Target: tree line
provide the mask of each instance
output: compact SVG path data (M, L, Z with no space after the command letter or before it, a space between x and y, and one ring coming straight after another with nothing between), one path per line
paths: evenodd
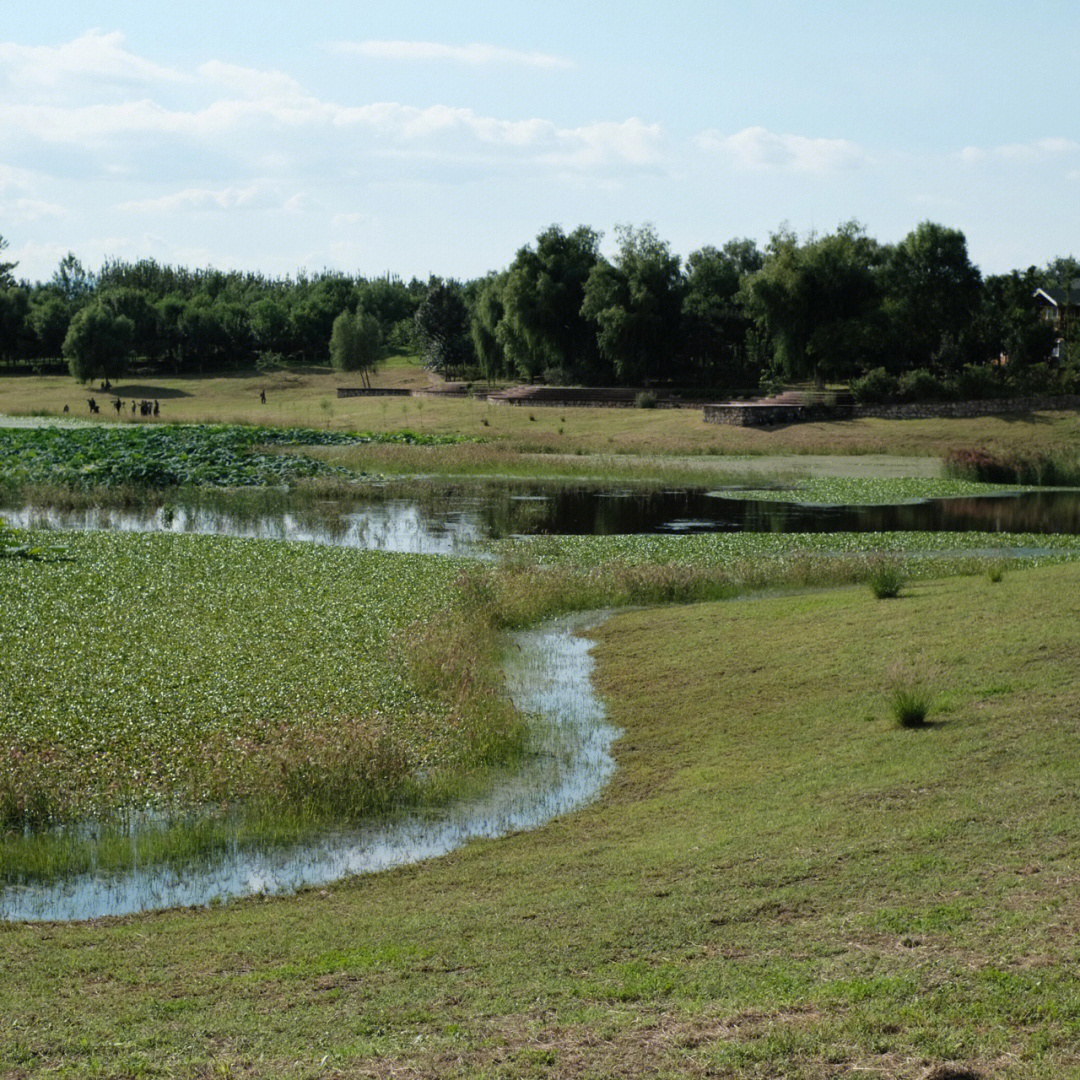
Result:
M798 380L851 383L865 398L1080 389L1080 348L1074 326L1048 321L1034 299L1036 289L1067 291L1080 281L1080 264L1071 255L1037 267L984 277L970 260L962 231L925 221L896 244L881 244L852 221L827 234L799 235L783 226L762 247L747 238L701 248L683 259L650 226L617 228L614 257L601 254L601 233L584 225L569 232L554 224L517 252L508 268L471 281L355 277L333 272L273 279L258 274L177 268L151 261L110 261L93 274L69 253L47 283L17 282L14 264L0 261L0 361L32 364L64 359L80 379L116 374L125 357L170 374L290 363L332 363L365 377L386 350L421 353L431 368L450 377L592 385L651 385L722 392Z

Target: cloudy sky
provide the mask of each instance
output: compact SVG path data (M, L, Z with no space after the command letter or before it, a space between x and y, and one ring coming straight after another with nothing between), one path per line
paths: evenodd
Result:
M609 251L614 224L651 222L679 254L742 235L764 241L784 221L801 233L857 218L880 240L894 241L927 218L965 230L973 259L990 273L1080 252L1080 9L1073 0L889 2L581 2L449 4L193 0L168 8L139 1L35 0L0 13L0 230L26 279L47 279L69 249L92 268L111 257L289 273L302 269L469 277L503 267L549 223L600 228Z

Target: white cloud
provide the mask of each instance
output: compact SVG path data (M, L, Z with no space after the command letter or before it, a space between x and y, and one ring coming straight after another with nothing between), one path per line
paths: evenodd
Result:
M99 156L93 167L104 173L144 176L153 171L151 149L158 151L159 173L165 158L175 163L214 151L260 175L287 174L301 161L375 162L381 158L402 158L463 166L522 165L587 171L615 167L653 167L665 157L665 138L659 125L633 118L563 127L543 118L503 118L443 104L419 107L388 101L352 105L316 98L286 72L245 67L216 59L203 63L189 75L146 62L128 51L121 35L94 32L49 52L53 69L136 77L147 83L134 94L81 86L62 93L37 93L0 99L0 149L50 144L84 149ZM427 43L360 43L355 47L402 46L410 54L468 59L472 63L505 62L547 64L558 59L486 46L451 47ZM194 186L161 197L163 211L175 200L196 200L201 205L215 205L216 193ZM23 64L40 50L3 46ZM143 212L150 208L146 199L123 207ZM185 83L179 97L168 88L179 79Z
M856 167L865 161L865 153L857 144L844 139L812 138L800 135L774 133L758 125L727 136L715 130L703 131L696 140L702 149L722 152L743 168L810 173L828 173Z
M548 69L565 69L574 67L573 62L566 58L537 52L527 52L478 43L461 46L434 42L391 40L368 40L356 42L341 41L332 43L327 47L337 54L360 56L373 59L415 61L447 61L469 65L503 64Z
M22 91L36 87L54 87L74 81L147 82L175 82L185 80L186 76L172 68L156 64L129 51L125 46L125 37L119 32L103 33L94 29L71 41L59 46L27 46L9 42L0 42L0 73L5 74L13 88Z
M0 201L0 217L20 222L30 222L49 217L57 218L65 216L68 211L64 206L44 200L28 198L22 198L9 201Z
M1076 155L1080 150L1080 143L1063 137L1048 137L1024 143L1001 144L990 148L971 146L964 147L959 153L959 158L964 164L975 165L991 160L1021 162L1032 162L1043 161L1064 156Z
M222 189L190 188L156 197L119 203L116 208L122 212L156 214L183 211L205 211L228 210L249 205L258 198L266 186L257 182L243 187L227 187Z
M303 99L310 100L299 83L286 73L275 70L264 71L214 60L203 64L196 70L202 79L223 86L247 99L270 98L278 100L292 100Z

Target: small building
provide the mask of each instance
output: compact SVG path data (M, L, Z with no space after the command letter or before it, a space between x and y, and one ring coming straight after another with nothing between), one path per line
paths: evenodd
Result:
M1052 322L1058 332L1063 335L1067 326L1080 316L1080 278L1073 280L1069 288L1040 288L1035 290L1033 296L1042 309L1043 317Z

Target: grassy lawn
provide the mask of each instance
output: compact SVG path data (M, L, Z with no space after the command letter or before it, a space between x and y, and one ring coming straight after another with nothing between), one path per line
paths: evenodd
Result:
M126 377L115 382L114 393L125 399L159 399L161 421L262 423L379 431L409 428L418 431L470 435L501 445L505 454L587 455L886 455L938 459L953 448L981 447L994 453L1069 451L1080 448L1080 420L1073 413L1049 413L1015 417L891 421L871 419L800 425L766 431L705 424L699 409L664 409L538 408L495 406L471 399L405 398L336 398L338 385L355 385L355 378L320 368L262 374L253 373L185 378ZM85 399L92 393L67 376L16 376L0 379L0 413L61 415L66 403L75 417L89 417ZM423 387L429 375L409 358L391 359L373 381L375 385ZM111 395L98 394L102 420L116 420ZM119 416L122 423L146 422L124 410ZM259 390L266 390L266 405L259 403Z
M1079 760L1075 677L1080 654L1080 565L910 583L900 600L875 601L865 586L623 613L597 631L598 679L621 737L616 779L595 806L530 833L470 845L447 858L293 897L77 925L0 925L0 1073L125 1076L667 1076L922 1077L939 1062L960 1062L980 1076L1063 1077L1080 1069ZM896 679L924 680L935 693L929 728L901 731L889 717L888 694Z

